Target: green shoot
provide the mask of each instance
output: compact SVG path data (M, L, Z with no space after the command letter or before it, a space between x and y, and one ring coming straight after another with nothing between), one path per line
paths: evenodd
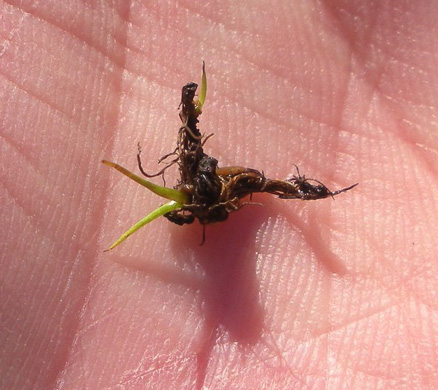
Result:
M202 108L205 102L207 90L207 79L205 71L205 62L203 62L202 75L200 90L200 91L198 99L196 106L196 110L198 116L202 113Z
M109 248L105 250L105 252L111 250L117 246L134 233L142 227L159 217L171 211L181 208L183 204L173 201L167 203L162 205L153 211L130 228L120 236L118 240L113 243Z
M162 197L176 202L182 204L186 204L189 200L187 194L181 191L157 185L134 174L123 167L115 163L104 160L101 162L106 165L114 168L126 176L143 186L147 188L154 193Z
M189 198L187 194L181 191L157 185L136 175L118 164L104 160L101 162L106 165L114 168L129 178L147 188L154 193L164 198L171 200L171 201L159 207L142 219L121 235L119 239L110 246L106 251L113 249L142 227L159 217L167 213L181 208L185 204L189 203Z

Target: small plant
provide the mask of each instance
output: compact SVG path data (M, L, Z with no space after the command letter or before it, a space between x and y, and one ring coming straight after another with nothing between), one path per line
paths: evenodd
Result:
M266 178L263 173L257 170L239 166L219 167L216 159L206 154L203 149L206 142L213 134L206 136L201 134L198 128L198 117L201 115L207 92L207 80L205 70L205 64L203 64L201 86L199 95L196 99L197 84L192 82L183 86L179 116L182 123L178 131L176 149L158 160L165 164L164 168L155 174L148 174L143 169L140 156L141 152L140 145L137 157L139 170L145 177L150 178L162 175L164 181L164 173L170 167L176 164L179 170L180 176L178 183L172 188L157 185L132 173L118 164L104 160L104 164L114 168L128 177L169 201L160 206L138 222L119 237L107 250L114 248L142 227L160 216L164 216L170 221L179 225L193 223L196 218L204 227L203 239L201 245L205 240L205 225L226 220L230 213L238 210L249 202L241 202L242 199L255 193L267 192L276 195L282 199L290 199L313 200L336 196L355 187L358 183L342 189L332 192L322 183L313 179L307 179L297 171L297 175L287 180L275 180Z

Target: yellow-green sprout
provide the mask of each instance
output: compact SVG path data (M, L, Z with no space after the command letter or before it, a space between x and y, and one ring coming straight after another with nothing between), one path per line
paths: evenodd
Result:
M202 75L200 90L200 91L196 105L196 112L199 116L202 112L202 108L205 102L207 90L207 80L205 70L205 62L203 62Z
M162 197L183 204L188 202L188 196L184 192L180 191L170 188L157 185L136 175L123 167L115 163L104 160L101 162L106 165L114 168L123 174L139 184L147 188L154 193Z
M174 210L180 209L183 205L174 201L171 201L165 204L164 204L153 211L130 228L121 235L118 240L113 243L109 248L105 250L105 252L113 249L138 230L150 222L163 215Z
M188 203L189 198L187 194L181 191L157 185L136 175L118 164L104 160L101 161L106 165L114 168L126 176L138 183L147 188L154 193L164 198L171 200L171 201L160 206L138 222L121 235L118 240L113 243L106 251L113 249L142 227L159 217L171 211L179 209L184 205Z

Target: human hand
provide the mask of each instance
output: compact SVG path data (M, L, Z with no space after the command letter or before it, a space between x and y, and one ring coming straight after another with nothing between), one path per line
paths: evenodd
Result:
M437 263L433 247L436 213L436 56L435 7L400 2L352 3L345 5L327 2L309 9L308 2L279 5L267 11L263 4L201 3L149 5L123 2L123 6L77 4L16 6L4 5L4 43L0 60L2 76L3 193L2 256L2 381L6 388L205 388L425 388L436 383L436 338L432 330L437 280ZM266 206L247 205L223 223L207 226L207 242L199 248L203 228L198 225L178 227L163 219L150 224L111 253L101 253L125 228L161 203L159 198L98 163L104 157L135 169L136 142L143 144L143 157L153 170L156 159L175 147L180 87L188 81L199 81L202 58L206 61L210 87L199 127L204 133L215 133L205 147L223 165L237 164L263 170L269 178L284 178L294 173L296 163L305 175L319 179L332 190L360 181L360 186L334 200L297 202L256 195L254 200ZM176 177L169 173L167 183L172 186Z

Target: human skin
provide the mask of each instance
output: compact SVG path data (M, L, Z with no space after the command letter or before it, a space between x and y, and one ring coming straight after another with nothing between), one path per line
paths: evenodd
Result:
M436 252L438 192L437 188L438 4L433 1L280 1L270 8L263 2L206 1L120 2L1 1L0 96L1 167L0 388L15 389L267 389L312 389L437 388L437 317L438 267ZM320 180L333 191L360 181L359 186L333 199L303 202L256 194L252 200L265 206L248 205L219 224L207 226L205 244L201 247L202 227L197 224L179 227L162 218L148 225L111 252L102 253L125 229L165 201L99 162L103 157L136 172L136 147L140 141L144 168L150 171L157 169L156 159L175 148L180 88L188 81L200 82L202 60L206 61L209 88L199 127L205 134L214 133L204 150L222 165L241 165L263 170L268 178L285 178L295 173L295 163L303 174ZM176 171L166 174L168 186L176 182Z

